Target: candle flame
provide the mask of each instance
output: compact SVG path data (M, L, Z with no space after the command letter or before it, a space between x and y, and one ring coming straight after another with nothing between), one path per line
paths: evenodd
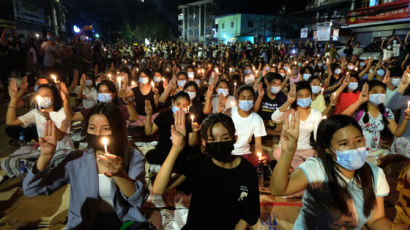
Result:
M51 77L55 83L57 81L57 77L53 74L52 73Z
M102 144L105 146L107 146L109 141L108 138L104 137L101 139Z
M155 85L153 81L151 81L151 84L152 88L155 88Z
M263 160L262 159L262 153L258 152L257 151L257 156L259 161Z
M194 121L194 115L191 115L191 119L193 123Z

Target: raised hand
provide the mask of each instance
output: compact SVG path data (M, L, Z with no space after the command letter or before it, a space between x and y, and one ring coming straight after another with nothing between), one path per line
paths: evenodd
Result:
M23 76L20 86L20 91L25 92L27 89L28 84L27 81L27 76L25 76L24 78Z
M349 85L350 81L350 75L351 74L347 73L343 81L343 86L347 87Z
M296 100L297 96L296 91L296 84L293 84L290 88L290 90L287 96L287 99L288 103L293 104Z
M43 136L39 138L39 142L42 156L43 155L52 157L54 154L56 150L57 140L56 132L56 128L55 124L52 120L48 120L45 124Z
M293 153L296 151L299 133L300 118L299 114L300 113L293 110L292 111L289 116L288 115L285 120L284 123L284 127L281 133L281 138L280 136L282 152ZM290 120L289 122L289 118L291 116Z
M153 111L153 109L150 101L149 100L145 100L145 111L147 115L152 115Z
M63 101L67 101L69 98L69 93L66 86L64 82L61 82L60 85L60 93Z
M80 81L80 85L83 86L84 86L86 79L86 74L83 73L81 78Z
M368 101L369 97L369 87L367 83L366 82L363 86L362 90L359 96L359 102L364 103Z
M265 93L265 91L263 87L263 83L261 83L263 82L259 83L258 92L258 97L263 98L263 97Z
M185 122L185 112L181 109L175 113L175 118L174 125L172 125L171 130L172 139L173 145L183 147L185 144L186 131Z
M8 89L10 98L13 99L18 99L18 89L17 84L15 79L11 79Z
M97 157L97 161L107 169L104 173L105 176L110 177L117 175L122 169L122 163L123 161L121 157L108 153L103 154L105 155L101 155Z
M398 92L402 93L403 92L406 90L410 82L410 66L408 66L402 76L402 79L400 83L398 88Z
M386 68L386 73L383 79L383 83L388 84L386 85L390 85L391 79L390 75L390 71L389 68Z
M193 122L192 125L192 131L195 132L199 132L201 129L201 124L196 123L198 122Z

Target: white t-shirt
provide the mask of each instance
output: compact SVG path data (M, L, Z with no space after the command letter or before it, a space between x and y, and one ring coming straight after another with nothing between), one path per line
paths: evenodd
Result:
M393 57L397 57L400 56L400 43L395 43L397 44L392 43L393 53Z
M231 108L237 104L236 102L236 98L234 97L229 95L226 99L225 104L225 110ZM211 104L212 102L212 113L217 113L218 103L218 96L214 96L212 99Z
M314 135L314 139L316 139L318 125L322 119L322 113L318 110L311 108L311 110L310 114L306 120L300 120L299 131L299 136L298 141L297 150L305 150L312 149L312 146L310 144L310 138L312 131ZM285 113L281 112L278 108L272 115L272 117L271 117L273 121L282 121L284 118ZM289 113L289 120L291 119L291 115Z
M233 155L242 155L251 153L250 148L250 143L252 136L257 137L261 137L267 135L263 120L257 113L252 112L249 116L245 118L240 116L238 112L238 108L236 106L232 108L232 119L234 123L236 131L236 134L238 138L234 145L234 149L232 152Z
M58 129L66 134L63 139L57 142L57 150L62 149L73 149L74 147L71 141L69 133L71 123L67 118L66 120L66 115L63 108L57 111L58 112L53 111L49 113L50 118L55 124ZM44 137L44 127L47 120L37 109L34 109L23 115L17 118L23 123L23 127L26 127L32 124L36 124L37 132L39 137Z
M97 204L97 208L98 212L103 213L109 213L114 212L113 203L111 192L111 188L112 178L107 177L103 174L98 174L99 188L99 196L101 200L98 200Z
M354 47L353 50L352 55L359 55L363 53L363 48L358 47Z
M44 58L43 62L44 66L49 67L54 67L55 63L55 59L54 54L56 51L56 46L52 46L51 43L52 42L46 41L42 43L41 48L42 49L44 50Z
M383 60L387 60L391 58L393 55L393 50L389 50L386 48L384 49L383 50Z
M304 173L308 182L310 189L318 189L325 180L325 172L324 167L321 161L316 157L310 157L297 168L301 169ZM383 169L378 168L378 174L376 184L376 188L375 193L376 197L380 197L385 196L389 194L389 186L386 179ZM345 176L337 171L341 177L346 183L350 182L354 178L350 179L346 178ZM356 180L353 182L357 184Z

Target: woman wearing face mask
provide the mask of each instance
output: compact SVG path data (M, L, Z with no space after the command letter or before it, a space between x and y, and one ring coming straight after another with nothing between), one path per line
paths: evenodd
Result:
M406 115L402 122L398 126L394 119L394 115L389 108L385 108L384 104L386 89L386 85L380 81L374 80L367 83L363 88L358 100L343 112L342 114L353 116L362 128L366 141L366 147L371 150L376 150L381 148L381 132L387 128L395 137L401 137L404 133L407 127L410 116Z
M44 194L49 195L66 184L70 183L70 202L68 218L66 228L115 229L120 228L123 222L133 221L136 226L146 230L147 222L140 210L143 202L148 196L148 191L145 180L144 157L139 151L132 149L128 141L125 123L121 118L121 113L115 104L109 103L102 103L92 108L84 123L88 148L83 151L70 152L61 164L54 168L50 168L49 163L55 153L56 145L56 129L53 121L48 121L43 137L40 143L41 155L35 166L29 172L22 183L25 196L34 196ZM106 148L102 141L103 137L108 140Z
M233 155L240 155L249 161L254 165L257 165L258 161L255 153L263 153L262 137L267 135L266 133L265 126L263 120L257 113L253 112L254 96L254 92L252 87L248 85L242 85L238 90L237 96L238 104L231 109L231 116L236 128L236 134L238 138L234 146L234 150L232 152ZM255 140L255 146L254 153L251 152L250 147L250 143L253 136ZM269 157L266 153L264 158L269 159Z
M307 81L310 85L312 90L312 97L311 108L317 109L318 110L323 114L325 113L323 113L326 109L326 104L325 99L322 93L321 94L322 89L321 84L319 77L314 76L314 77L309 78L309 80Z
M183 229L197 229L202 230L225 229L245 230L249 226L255 225L259 217L260 210L258 185L257 178L254 167L245 160L240 157L231 155L236 140L234 123L230 117L224 114L211 114L204 122L202 128L202 143L205 147L207 154L200 154L186 161L181 167L181 176L174 182L170 184L170 179L173 168L184 147L186 142L186 138L184 114L180 112L176 115L175 123L172 128L172 147L154 182L153 189L153 194L162 194L167 190L177 186L186 180L190 181L189 185L192 193L187 222Z
M290 69L290 72L287 72L290 74L288 74L290 78L289 79L289 84L292 85L300 81L302 81L302 79L303 79L301 74L300 74L298 70L298 66L296 65L292 65Z
M215 84L213 81L210 86L209 86L205 96L206 98L205 103L203 108L203 112L206 116L207 115L211 113L218 113L225 112L230 108L231 108L236 105L236 100L234 96L229 95L229 85L227 81L225 80L220 80ZM213 94L214 88L216 88L216 93L217 93L214 97Z
M117 90L115 85L112 81L108 80L102 80L97 86L97 103L107 103L111 102L117 105L121 112L123 120L128 120L133 121L137 119L138 117L137 113L135 109L132 105L118 105L120 104L119 100L117 96ZM91 108L82 110L78 112L73 112L70 102L69 97L69 93L64 83L60 83L61 92L61 96L63 101L64 111L68 119L72 121L84 121L84 119L89 113Z
M170 97L183 90L188 78L187 73L183 72L179 72L178 74L174 75L173 76L169 83L167 87L161 95L159 99L159 105L161 108L169 106L171 98Z
M388 69L386 70L386 74L383 80L383 83L385 83L387 87L386 88L386 98L384 104L386 107L390 101L390 100L394 94L398 91L398 88L401 82L401 78L403 74L403 71L398 67L390 69Z
M97 102L97 91L95 87L95 83L93 77L85 74L83 74L81 79L80 82L80 86L78 89L77 95L77 99L81 101L82 102L82 106L84 109L88 109L94 106Z
M381 60L385 61L390 59L393 55L393 49L390 43L391 43L392 39L391 38L385 48L384 46L385 44L385 39L383 39L381 44L380 49L383 53L383 59Z
M302 76L304 81L308 81L312 76L313 71L312 70L310 67L303 67L300 72L302 73Z
M18 99L18 95L17 86L15 80L12 80L9 87L10 102L8 108L6 116L6 124L9 126L22 126L25 128L35 123L37 131L37 136L42 137L45 131L44 126L47 120L52 120L57 125L57 135L58 141L56 147L58 152L53 159L53 165L60 162L66 153L64 150L73 149L73 145L68 134L70 126L70 122L67 118L62 107L62 101L57 89L53 83L40 85L37 93L35 96L35 108L23 115L16 117L16 103ZM13 168L14 165L19 165L21 159L24 163L26 168L30 169L33 165L39 156L39 152L35 150L17 157L11 157L6 159L1 162L1 167L10 177L18 175L25 172L20 172L18 167L17 169Z
M188 133L187 138L188 146L193 147L198 144L198 131L200 130L199 125L196 121L192 122L190 114L188 114L190 102L190 98L187 92L181 91L174 95L172 100L171 109L169 109L159 113L159 114L154 120L154 122L150 122L152 113L153 112L152 107L149 101L147 100L145 105L145 109L147 116L145 127L145 135L149 136L159 132L158 143L155 149L149 151L146 155L146 159L150 164L154 164L161 165L166 158L168 153L172 146L172 140L170 139L171 133L171 127L174 122L175 118L175 113L180 110L184 111L186 115L187 128L186 133ZM189 151L187 151L181 159L181 161L187 156Z
M191 81L184 85L184 91L189 94L190 100L189 113L190 113L195 116L194 117L194 121L201 125L202 121L202 120L204 116L203 113L203 98L199 93L198 85L195 82Z
M315 109L311 108L312 94L312 90L310 85L307 82L303 81L296 84L297 85L292 85L290 91L287 96L287 102L285 103L277 110L272 114L272 120L277 122L282 121L291 115L289 115L292 111L296 111L300 113L300 123L301 130L299 131L299 135L297 147L297 150L291 164L292 170L295 170L300 164L304 162L306 158L317 155L310 144L312 137L316 139L317 128L322 118L321 112ZM273 155L278 162L282 154L280 146L274 150Z
M383 197L388 195L389 189L383 170L372 164L366 163L367 152L365 143L365 139L357 122L350 117L341 115L331 116L321 122L318 128L317 137L315 148L318 154L318 158L309 158L289 176L289 168L297 146L299 133L301 125L299 121L299 114L295 113L289 123L289 119L285 119L285 129L281 137L283 154L277 164L271 178L270 188L272 195L277 196L287 195L306 190L303 197L301 210L293 228L298 229L360 229L365 225L370 229L408 229L407 225L395 224L385 217Z
M337 84L341 79L343 74L340 65L336 64L332 64L328 63L328 67L327 68L328 72L328 76L325 80L324 83L325 87L330 87Z
M333 93L332 92L332 97L336 98L337 103L335 109L334 114L340 114L351 105L356 102L359 98L360 93L359 88L359 79L355 73L353 72L348 72L348 73L343 81L342 85Z

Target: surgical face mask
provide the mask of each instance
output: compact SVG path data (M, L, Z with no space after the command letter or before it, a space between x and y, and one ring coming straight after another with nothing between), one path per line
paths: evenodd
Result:
M186 80L178 80L177 82L178 86L182 88L183 87L185 86L186 82Z
M264 71L269 71L271 69L268 67L263 68L266 70Z
M323 68L325 70L327 70L327 65L324 65Z
M247 69L245 69L244 73L247 75L251 73L251 70Z
M229 95L229 90L224 88L218 88L217 90L217 94L220 95L221 94L225 97Z
M193 79L194 79L194 72L188 72L188 74L187 72L188 78Z
M322 67L324 65L322 63L318 63L318 67Z
M366 147L360 147L362 148L348 150L340 151L334 151L332 148L331 150L336 153L336 163L342 167L348 170L355 170L359 169L365 164L368 153L366 149Z
M378 76L384 76L385 74L385 70L383 69L378 69L376 72Z
M272 86L271 89L271 93L276 94L280 92L281 90L281 86L276 86L278 87Z
M160 82L163 80L161 79L163 78L154 76L154 81L156 82Z
M397 40L393 40L393 44L397 44L399 42Z
M388 44L387 49L391 49L391 45L389 45Z
M319 86L311 86L312 92L314 94L319 94L321 90L321 87Z
M303 63L299 62L298 65L298 67L302 67Z
M303 78L306 82L311 76L311 74L307 73L305 73L303 74Z
M341 69L340 68L336 68L338 69L335 69L334 73L337 75L339 75L341 73Z
M254 80L254 76L252 74L246 77L245 77L244 81L245 79L245 84L253 84Z
M172 106L172 111L174 115L178 110L179 112L180 108L176 106ZM185 114L188 113L188 109L183 109L183 110Z
M348 86L348 89L353 91L357 89L358 87L358 82L350 82Z
M400 84L401 80L400 78L392 78L391 83L392 85L396 87Z
M47 36L47 40L52 41L54 41L54 37L52 36Z
M112 95L109 93L98 93L97 96L97 100L100 102L104 103L108 103L112 101Z
M201 84L201 80L199 79L194 79L194 82L199 86Z
M192 101L196 96L196 93L194 92L186 91L186 92L189 96Z
M289 67L288 66L284 66L284 70L287 71L289 70Z
M281 76L284 77L287 75L284 73L280 73Z
M37 85L34 86L34 91L37 92L39 88L39 86Z
M86 86L92 86L93 83L92 80L86 80L85 83Z
M348 65L347 68L349 70L353 70L354 68L354 66L352 65Z
M101 81L95 81L96 86L98 86L99 83L101 83Z
M313 100L309 97L307 98L301 98L297 99L297 105L301 107L301 108L305 108L309 107L312 101Z
M384 103L386 94L370 94L369 98L369 102L374 105L377 106L383 103Z
M50 98L48 97L43 97L39 102L39 107L42 109L47 109L51 107L52 106L52 102Z
M140 83L143 84L148 84L149 82L149 78L144 77L140 77L139 80Z
M239 108L244 111L250 111L252 109L253 105L253 101L244 100L240 100L238 104Z
M366 65L365 64L364 62L360 62L360 64L358 64L362 67Z
M206 145L205 149L208 154L216 160L220 162L230 162L235 159L232 155L231 153L234 148L234 142L232 141L226 141L224 142L218 142L206 143Z

